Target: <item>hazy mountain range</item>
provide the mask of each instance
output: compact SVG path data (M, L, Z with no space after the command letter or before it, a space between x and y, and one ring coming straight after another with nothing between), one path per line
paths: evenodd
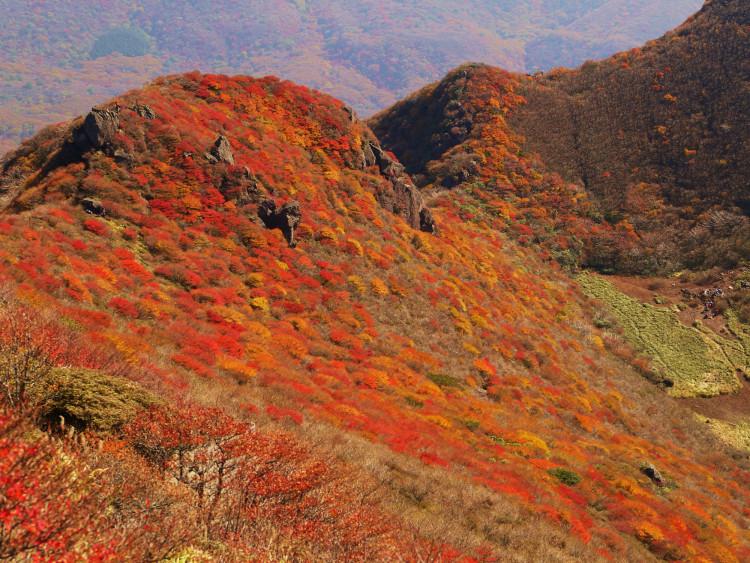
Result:
M643 0L523 0L451 2L443 0L395 2L391 1L302 0L290 1L175 1L161 0L80 3L69 0L34 2L4 0L0 5L5 20L0 39L0 150L7 149L46 123L66 119L115 94L140 85L156 75L195 69L230 74L275 75L330 92L355 107L362 115L372 114L466 61L481 62L519 71L576 65L587 59L600 58L658 36L701 6L700 0L666 0L656 3Z

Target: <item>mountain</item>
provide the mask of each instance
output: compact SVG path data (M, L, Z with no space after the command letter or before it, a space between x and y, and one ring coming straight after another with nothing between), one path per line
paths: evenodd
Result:
M573 65L639 44L674 26L700 6L700 0L672 0L658 4L617 0L472 1L461 3L434 0L417 2L316 0L235 2L195 0L179 3L162 0L108 3L105 7L66 0L38 4L17 0L3 2L6 23L0 38L0 152L4 152L46 124L66 120L127 89L138 87L159 74L194 70L261 75L274 74L331 92L365 114L371 114L470 59L517 70Z
M342 102L286 81L193 73L167 77L111 101L77 120L47 128L5 158L0 176L3 301L2 363L19 375L3 380L2 440L12 477L0 485L19 494L21 510L1 514L5 524L17 530L2 547L12 558L33 551L49 558L156 558L369 560L489 558L574 561L720 558L738 562L750 556L745 463L735 449L724 445L683 405L643 378L648 369L624 340L606 332L581 288L546 251L528 243L538 225L524 227L522 216L535 215L564 241L568 223L587 228L586 193L540 174L499 129L484 128L512 169L494 181L508 193L489 197L480 185L422 195L402 166ZM470 109L487 102L497 126L517 97L506 91L504 98L474 97ZM50 441L26 428L33 419L54 434L62 423L66 438ZM511 188L537 195L540 182L558 187L558 195L514 199ZM546 218L545 197L556 197L563 214ZM439 164L427 173L456 182L450 166ZM419 151L403 159L409 170L428 156ZM476 72L511 80L509 75L478 66ZM739 386L735 372L711 375ZM51 533L38 519L56 515ZM69 459L57 473L48 459ZM463 136L458 123L447 133Z
M622 63L638 53L534 77L477 64L463 66L365 123L349 105L325 94L274 78L192 73L165 76L93 108L85 116L47 127L0 160L0 557L12 560L730 561L750 560L748 386L750 269L689 270L669 277L625 277L622 272L651 272L653 240L670 241L671 229L698 222L704 213L737 215L742 188L732 183L741 163L701 163L694 173L670 172L675 164L638 141L601 133L608 118L637 137L648 117L629 93L657 53L671 52L675 87L658 92L679 135L715 135L691 114L677 113L688 69L708 68L743 50L741 23L749 9L734 1L712 2L676 32L642 49L645 66ZM694 190L705 190L707 210L670 200L671 208L654 212L654 196L695 181ZM726 113L742 120L743 59L726 67ZM616 174L623 184L664 181L634 198L605 189ZM685 45L703 44L706 68L683 62ZM594 69L614 77L611 91L598 78L589 89L574 90ZM715 177L731 197L710 199L714 194L698 179ZM612 150L610 175L599 181L597 156ZM694 261L674 239L672 260Z
M525 137L525 149L535 152L554 170L559 172L569 181L581 182L596 199L611 222L627 217L643 238L643 252L634 265L620 259L620 267L643 272L717 266L731 268L750 254L750 192L747 185L748 139L743 125L750 116L750 105L747 95L750 51L744 29L750 21L750 13L741 1L717 0L708 4L685 24L658 41L599 63L586 64L579 71L554 73L525 81L518 92L528 101L511 119L511 127Z
M565 226L557 231L573 235L572 247L581 246L582 263L600 270L647 274L673 272L682 268L734 267L750 254L747 177L748 140L742 124L748 119L747 75L748 47L743 30L749 14L741 2L710 2L684 25L659 40L599 62L589 62L576 71L560 70L534 76L511 75L490 67L469 65L373 119L373 127L386 146L397 154L423 186L445 188L461 182L482 181L496 194L511 191L517 206L542 201L549 212L542 218L531 209L524 221L535 224L535 244L546 244L551 234L548 224L563 208L596 223L594 228ZM513 179L521 159L531 162L539 173L536 189L522 191ZM567 206L543 201L554 193L543 174L559 175L558 184L572 184ZM585 207L576 202L585 195Z

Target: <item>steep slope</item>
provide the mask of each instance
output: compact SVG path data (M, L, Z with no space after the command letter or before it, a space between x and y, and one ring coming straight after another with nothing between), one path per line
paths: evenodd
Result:
M584 264L606 271L651 273L682 268L732 267L750 254L747 175L748 145L745 124L748 120L747 82L749 53L745 36L750 10L744 2L725 0L710 2L686 24L657 41L598 63L588 63L576 71L561 70L534 76L507 75L489 68L469 67L450 74L440 85L433 86L375 119L373 127L383 140L417 174L431 168L427 162L466 161L468 153L484 159L487 151L498 151L486 130L504 131L499 141L528 160L528 153L537 155L537 170L555 173L583 188L598 213L588 215L604 229L631 230L636 236L588 244L584 236ZM405 130L413 114L421 114L432 129ZM495 160L493 177L506 173L510 163ZM473 108L473 99L480 96L490 101ZM471 166L463 165L460 172L472 177ZM446 182L430 176L424 183ZM503 97L511 94L516 98L509 104ZM431 122L431 114L445 118ZM422 154L411 154L415 146ZM566 229L578 238L580 233Z
M749 150L746 126L750 115L747 78L750 74L750 48L746 37L750 16L748 3L730 0L708 1L702 10L681 27L657 41L602 62L587 64L578 71L553 73L540 78L523 79L518 91L528 102L511 118L511 127L526 137L526 149L539 153L546 164L570 180L583 183L613 221L627 216L644 239L642 256L599 266L640 271L714 266L731 267L750 253L748 170Z
M48 123L66 120L94 105L161 74L193 70L251 74L275 74L330 91L366 115L380 109L467 60L479 60L517 70L573 64L629 48L672 27L700 6L700 0L670 0L668 10L628 10L624 0L467 1L462 3L434 0L416 2L319 0L230 2L226 0L180 2L153 0L85 4L68 0L58 0L41 5L20 0L3 1L5 23L0 39L0 154ZM529 60L538 51L545 58Z
M647 560L657 557L738 561L749 558L747 469L671 399L666 398L611 352L592 323L594 313L573 281L544 253L527 244L547 228L550 252L564 252L571 228L583 235L594 228L585 192L539 172L515 145L498 143L499 153L475 143L480 179L495 182L493 195L480 185L429 194L429 208L397 160L380 148L372 133L341 102L284 81L194 74L164 78L117 99L74 122L48 128L6 158L0 179L0 276L24 300L47 309L94 340L116 349L131 363L149 365L137 377L172 402L175 394L249 422L273 417L378 481L385 497L426 542L445 542L460 552L522 560ZM509 76L481 67L452 78L470 90L473 73L503 81L500 95L475 96L468 109L492 108L491 117L444 137L445 148L478 130L502 140L504 115L516 101ZM121 438L153 461L172 438L159 415ZM210 434L212 410L192 421L184 408L180 424ZM449 183L457 181L450 165L428 166L427 176ZM403 158L410 168L431 157L418 151ZM301 529L312 538L326 514ZM486 165L507 166L504 178L486 170Z
M626 221L613 225L604 221L597 201L582 186L566 181L558 174L552 173L546 163L523 150L524 139L508 124L508 117L522 108L526 101L519 93L522 78L502 70L482 65L466 65L450 73L442 82L429 86L372 119L370 124L384 144L398 156L426 194L445 195L445 191L460 187L460 194L468 190L480 203L481 208L494 217L493 227L505 231L521 244L536 251L541 248L545 255L568 267L591 261L596 254L612 248L627 250L638 245L637 235Z

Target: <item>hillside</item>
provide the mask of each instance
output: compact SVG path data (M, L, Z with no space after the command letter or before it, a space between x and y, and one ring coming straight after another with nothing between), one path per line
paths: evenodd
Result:
M671 0L656 4L618 0L471 1L462 3L434 0L416 2L319 0L234 2L197 0L178 3L163 0L129 1L101 4L58 0L41 4L19 0L3 1L5 20L0 39L0 154L49 123L64 121L125 90L140 86L157 75L194 70L261 75L274 74L329 91L367 116L470 59L517 70L581 64L584 60L603 57L660 35L700 7L700 0Z
M424 177L419 183L447 187L454 183L434 174L438 163L451 161L465 177L484 180L511 177L518 155L534 164L540 173L559 174L563 182L577 185L589 198L592 208L577 209L597 224L596 231L617 230L631 234L605 239L591 233L583 236L568 227L563 229L584 245L582 263L602 271L647 274L671 272L684 268L736 267L750 252L747 181L748 141L743 123L748 120L747 78L749 54L744 28L750 15L744 3L726 0L711 2L685 24L659 40L597 63L591 62L576 70L557 70L544 75L522 76L473 65L451 73L444 81L425 90L373 120L376 133L404 161L410 172ZM499 131L511 141L514 153L492 161L485 151L496 151L494 135ZM536 228L537 239L549 237L549 229ZM473 168L467 162L485 163L495 169ZM409 131L415 116L426 123ZM548 198L546 188L531 198ZM443 116L442 122L429 116Z
M84 117L46 129L4 159L0 181L0 269L6 314L0 358L22 376L5 380L1 446L27 460L15 482L27 483L26 467L39 467L38 487L25 492L42 508L50 497L85 520L63 519L58 533L35 525L38 512L11 511L1 517L27 531L2 544L11 556L35 548L51 559L147 557L326 560L545 560L572 561L677 559L741 561L750 558L748 472L743 453L722 444L683 406L641 377L646 366L622 338L605 330L581 288L557 265L561 258L578 259L570 232L594 232L593 205L584 191L538 170L509 138L503 117L518 101L512 76L480 66L451 75L462 84L502 82L501 92L481 91L465 106L490 124L471 144L493 139L485 163L506 164L503 176L483 166L468 180L448 161L430 166L416 180L435 178L460 184L458 189L418 191L401 165L343 103L289 82L194 73L163 78L99 107ZM49 469L47 448L64 448L70 473L100 475L99 487L54 488L63 477ZM65 424L67 439L49 443L12 421L32 406L43 429ZM440 151L402 155L410 171L456 141L440 136ZM451 135L462 136L458 107L453 104ZM27 349L49 369L26 369ZM544 228L550 233L540 250L532 241ZM596 236L620 236L613 226Z
M750 12L743 1L717 0L710 2L688 22L660 40L602 62L587 64L578 71L553 73L533 80L523 80L518 91L528 102L509 120L512 128L525 137L525 148L539 154L545 163L571 181L579 182L596 198L610 223L628 218L644 240L641 256L622 257L599 267L643 272L672 271L682 268L733 267L750 254L750 194L746 179L748 175L748 141L745 125L750 115L747 88L750 54L746 33Z

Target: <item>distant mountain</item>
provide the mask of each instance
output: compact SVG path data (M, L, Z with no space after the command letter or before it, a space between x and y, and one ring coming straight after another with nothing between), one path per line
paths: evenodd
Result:
M195 69L227 73L274 74L333 93L365 115L375 112L466 61L479 61L518 71L578 64L586 59L603 57L653 38L675 25L700 6L700 0L673 0L656 3L615 0L523 0L451 2L444 0L393 2L326 0L272 2L268 0L238 2L197 0L186 2L154 0L107 3L103 10L95 4L60 0L43 3L9 0L3 2L4 23L0 40L0 153L49 122L65 120L124 90L138 86L158 74Z

